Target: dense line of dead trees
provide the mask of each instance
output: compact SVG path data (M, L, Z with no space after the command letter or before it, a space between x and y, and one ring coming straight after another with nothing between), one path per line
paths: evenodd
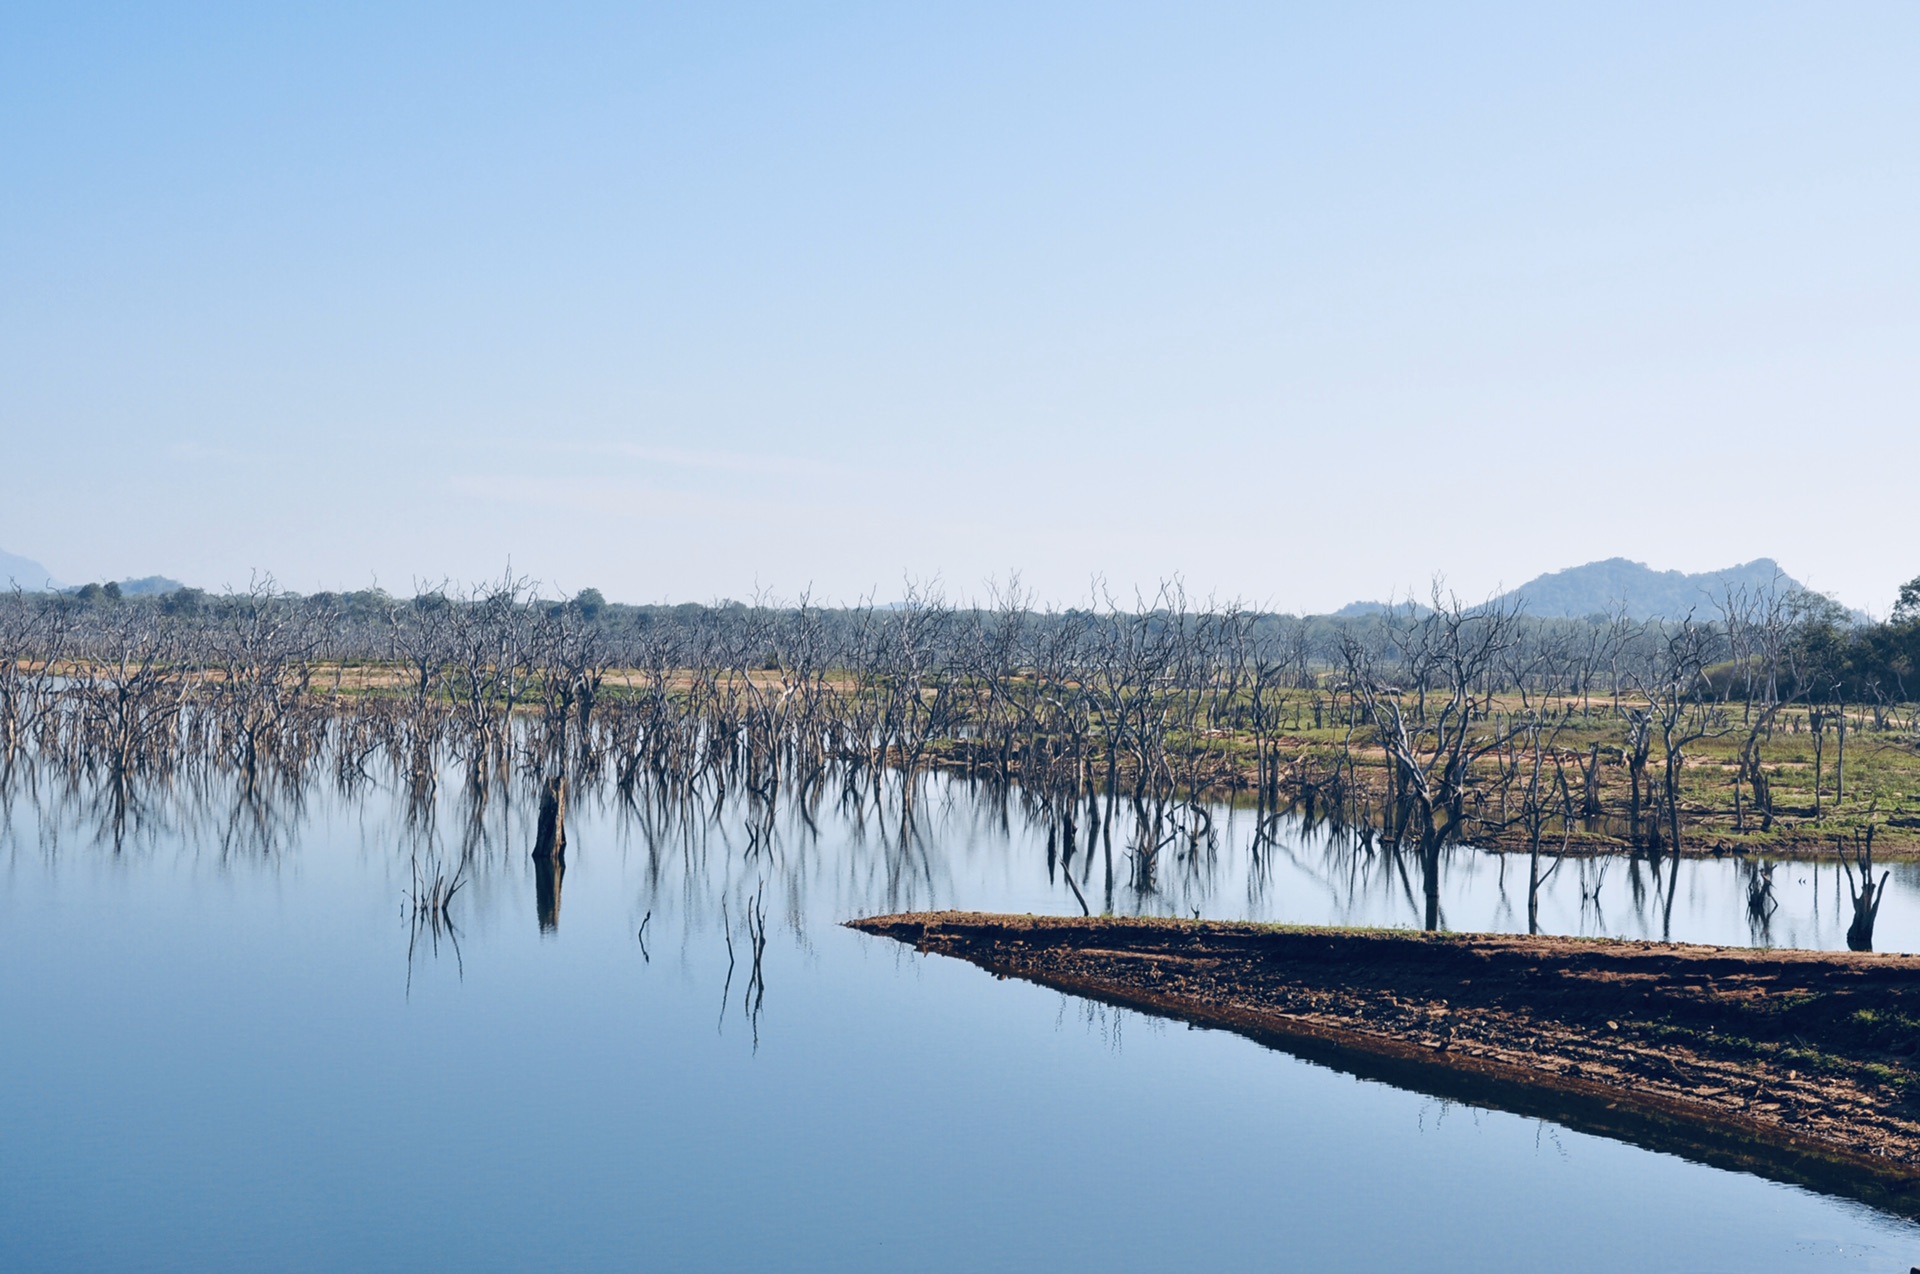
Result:
M1836 794L1844 794L1848 706L1842 684L1810 674L1802 634L1819 608L1800 596L1729 594L1711 615L1664 625L1627 620L1543 621L1444 595L1332 628L1229 604L1194 604L1174 582L1149 595L1065 611L1039 610L1015 580L982 605L955 605L934 589L910 587L899 604L826 610L810 602L676 609L641 622L610 623L593 597L543 601L530 581L513 576L463 589L419 583L412 598L291 597L268 581L184 608L126 603L80 607L19 595L0 601L0 769L29 751L124 786L200 765L234 773L250 794L323 764L345 784L371 779L383 765L424 801L448 767L479 796L517 775L609 782L629 801L668 800L684 811L742 796L769 819L781 797L893 810L910 822L921 775L934 766L1022 792L1047 812L1058 857L1080 892L1098 860L1109 895L1118 876L1149 890L1166 860L1210 853L1214 802L1228 793L1250 794L1265 835L1294 809L1408 850L1421 865L1432 922L1441 857L1456 844L1524 838L1534 886L1576 828L1601 817L1601 765L1623 765L1628 779L1627 839L1650 852L1678 851L1688 832L1682 781L1690 751L1706 739L1736 735L1735 818L1769 827L1776 813L1760 747L1794 704L1811 727L1822 780L1831 738ZM1597 716L1619 724L1617 756L1563 741ZM1882 704L1868 719L1882 731L1913 728Z

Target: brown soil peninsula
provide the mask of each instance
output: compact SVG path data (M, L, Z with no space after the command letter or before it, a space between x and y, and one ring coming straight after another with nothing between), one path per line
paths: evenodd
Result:
M1846 1195L1912 1217L1920 1209L1920 956L1778 951L1587 939L1302 928L1161 919L1059 918L944 912L886 916L849 922L851 927L1109 1004L1234 1032L1341 1070L1443 1097L1544 1118L1721 1166Z

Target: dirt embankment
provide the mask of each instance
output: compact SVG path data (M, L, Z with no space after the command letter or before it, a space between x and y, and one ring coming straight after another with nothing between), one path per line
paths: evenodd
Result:
M1619 941L1288 928L1231 923L922 913L852 921L851 927L1108 1003L1236 1032L1352 1072L1447 1097L1534 1115L1725 1166L1845 1194L1911 1216L1920 1210L1920 956L1768 951Z

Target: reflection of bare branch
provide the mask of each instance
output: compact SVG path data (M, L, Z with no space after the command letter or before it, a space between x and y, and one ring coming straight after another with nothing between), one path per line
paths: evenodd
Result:
M727 954L727 970L721 998L721 1009L717 1029L723 1027L736 961L726 900L723 896L720 903L723 936Z

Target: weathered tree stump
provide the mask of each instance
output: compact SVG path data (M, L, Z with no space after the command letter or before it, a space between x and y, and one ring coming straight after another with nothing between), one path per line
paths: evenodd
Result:
M567 783L565 776L556 776L546 780L540 805L536 843L532 856L537 859L558 859L564 856Z

